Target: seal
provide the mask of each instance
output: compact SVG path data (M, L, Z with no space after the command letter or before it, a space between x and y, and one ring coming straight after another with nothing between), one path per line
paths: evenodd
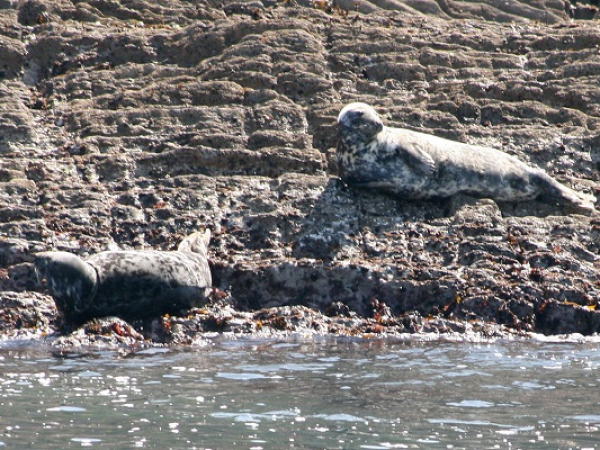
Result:
M177 313L184 309L202 305L210 291L212 280L207 258L207 247L210 240L210 230L190 234L181 242L176 251L108 251L99 253L84 261L72 253L57 251L42 252L35 255L35 267L40 282L45 281L59 311L67 323L78 325L96 317L117 316L126 320L133 320L170 313Z
M561 184L539 168L531 167L512 156L492 148L466 144L401 128L386 127L374 108L364 103L350 103L343 108L338 117L340 137L336 153L340 177L350 185L374 189L408 199L447 198L460 193L482 198L490 198L498 201L517 202L538 199L551 204L559 204L587 212L594 211L595 197L578 193Z

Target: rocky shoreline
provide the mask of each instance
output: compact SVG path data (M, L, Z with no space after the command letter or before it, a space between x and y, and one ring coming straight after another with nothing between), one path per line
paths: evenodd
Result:
M544 203L502 204L460 196L449 201L410 202L347 187L337 178L333 155L337 138L334 118L345 103L359 100L376 106L388 123L465 142L498 148L544 170L569 187L598 196L600 192L600 96L596 88L600 69L599 40L593 5L552 1L465 2L453 1L305 1L187 2L182 0L110 2L105 0L43 2L0 0L0 312L0 336L5 339L50 337L58 346L92 341L192 344L205 333L312 333L372 336L408 333L479 333L492 336L577 333L591 335L600 332L600 213L585 216ZM206 225L214 234L209 254L215 288L206 307L138 323L98 322L73 331L63 326L50 297L36 281L32 256L39 251L64 250L84 256L108 249L174 249L182 237Z

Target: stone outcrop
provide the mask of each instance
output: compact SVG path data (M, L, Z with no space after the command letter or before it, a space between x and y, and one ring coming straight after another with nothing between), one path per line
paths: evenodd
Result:
M298 305L337 316L342 310L380 324L382 304L392 318L415 317L463 323L482 321L514 331L591 334L600 331L600 315L595 310L600 298L600 215L584 216L537 202L517 205L461 197L446 201L412 202L348 188L337 179L333 156L336 139L335 117L345 102L361 101L374 105L389 124L501 149L543 169L571 188L597 195L600 191L600 94L597 88L600 71L599 38L593 5L550 0L489 2L372 0L368 1L149 1L61 0L54 2L0 0L0 311L4 333L40 325L49 333L57 326L51 300L34 278L33 253L60 249L84 256L108 249L173 249L183 236L208 225L214 236L210 255L215 285L238 312ZM39 323L22 311L39 308ZM419 331L412 325L392 331Z

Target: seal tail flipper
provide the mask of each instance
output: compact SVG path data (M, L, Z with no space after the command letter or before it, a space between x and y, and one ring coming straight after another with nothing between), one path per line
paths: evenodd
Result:
M76 255L66 252L50 252L36 253L35 260L35 266L40 282L44 279L59 311L68 319L75 317L84 312L95 295L97 287L97 273L95 269Z
M208 228L201 232L195 232L186 237L178 246L178 251L186 251L194 253L198 253L206 256L208 251L208 247L211 237L211 232Z
M532 178L532 182L539 187L542 191L541 197L549 201L556 199L561 204L572 207L585 212L591 212L595 210L595 205L596 199L593 195L587 194L579 193L561 184L543 171L538 171Z

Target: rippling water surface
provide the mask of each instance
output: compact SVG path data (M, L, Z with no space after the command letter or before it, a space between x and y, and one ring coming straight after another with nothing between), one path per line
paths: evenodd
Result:
M600 344L567 344L523 342L464 343L366 340L271 341L221 339L197 349L148 349L125 355L121 352L63 353L0 344L0 446L9 449L114 448L207 449L388 449L392 448L455 449L600 449Z

